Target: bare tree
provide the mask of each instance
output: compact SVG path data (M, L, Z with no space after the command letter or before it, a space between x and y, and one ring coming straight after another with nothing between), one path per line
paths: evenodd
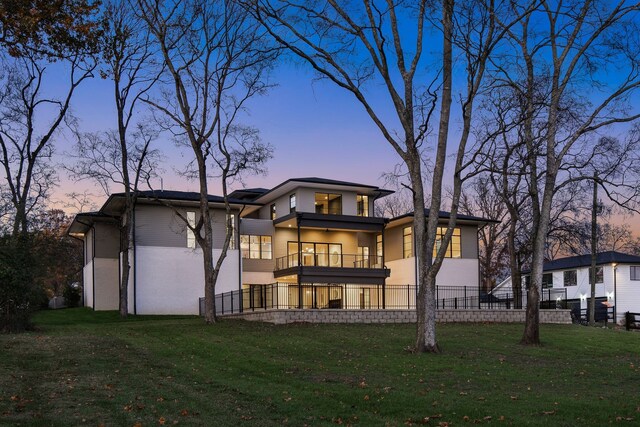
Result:
M205 322L210 323L216 322L215 305L215 285L232 237L231 209L227 198L229 180L239 176L242 171L256 171L271 155L271 148L260 143L256 130L237 124L248 101L267 90L266 76L277 53L269 44L260 27L236 2L196 0L165 1L159 0L137 0L138 9L150 32L165 67L167 80L158 99L148 97L144 100L155 108L167 129L172 132L178 142L187 143L194 155L194 167L200 190L200 216L194 227L182 218L193 233L203 253L205 284ZM226 209L226 235L222 250L214 267L212 229L208 198L208 179L212 174L220 177Z
M419 260L417 314L416 351L439 352L435 329L435 277L440 268L455 225L461 186L468 165L466 157L475 101L481 91L487 60L505 31L496 29L495 15L502 7L501 2L470 1L454 4L453 0L401 2L366 0L360 3L343 3L332 0L318 2L263 0L246 0L248 5L274 38L296 56L308 64L323 77L352 94L365 110L386 140L401 158L408 173L413 202L416 253ZM449 130L453 93L453 53L456 48L460 51L465 73L459 99L462 112L462 134L453 148L456 152L453 170L453 192L450 221L440 249L434 258L433 253L442 202L442 189L447 151L452 148L449 144ZM438 54L430 58L431 50L424 50L431 30L439 33ZM431 187L429 216L425 215L425 191L423 183L427 174ZM382 103L368 85L373 82L383 88L387 101ZM391 120L386 113L390 108L395 114ZM424 168L425 161L432 167Z
M522 142L526 148L526 175L532 211L532 280L529 288L526 322L522 340L522 344L539 345L539 303L546 238L549 230L554 196L560 188L579 178L573 174L582 169L569 160L580 153L579 145L587 146L593 134L615 124L635 121L640 115L629 108L628 101L640 85L638 46L630 41L629 35L636 33L639 3L624 1L579 0L568 2L542 0L538 8L507 33L516 52L508 55L510 62L503 61L498 69L502 83L514 89L524 114L522 125ZM589 100L584 93L595 93ZM521 10L519 5L513 3L515 10Z
M79 54L62 61L69 71L67 84L61 97L51 96L45 87L52 77L47 73L47 64L40 61L30 54L25 55L12 61L5 61L3 68L3 86L0 92L0 165L3 171L4 179L1 192L8 194L10 198L13 218L11 226L13 236L28 233L30 215L48 195L51 187L55 182L55 172L50 166L49 161L53 152L53 142L69 117L70 102L77 88L85 79L91 77L96 63Z
M488 176L479 176L474 179L468 189L461 195L460 208L461 213L479 216L499 222L490 223L481 228L478 232L480 242L479 255L478 253L481 275L481 288L487 293L496 286L497 282L504 270L508 268L508 263L505 257L508 253L507 232L510 224L507 220L508 212L501 196L495 190Z
M90 178L99 185L108 196L111 192L111 184L118 184L124 191L125 207L119 223L120 235L121 274L119 288L119 311L121 316L126 317L128 313L128 290L130 267L129 251L133 242L133 212L135 208L140 182L148 182L160 154L155 150L150 149L150 144L157 136L157 132L135 120L139 101L155 84L162 70L157 68L153 62L155 52L151 48L149 31L144 23L135 13L130 0L119 2L109 2L104 7L105 28L101 41L103 66L101 70L102 77L110 79L113 84L114 101L116 109L116 131L108 131L101 134L80 134L76 156L79 160L69 168L77 179Z

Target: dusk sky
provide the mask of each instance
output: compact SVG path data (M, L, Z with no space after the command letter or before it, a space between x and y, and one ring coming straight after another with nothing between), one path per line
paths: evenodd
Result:
M289 178L296 177L318 176L383 186L382 173L391 171L400 160L396 153L381 135L361 106L352 95L325 81L314 80L314 76L304 68L290 64L283 64L274 72L272 80L277 85L264 96L254 98L249 105L249 114L242 122L260 129L263 141L274 146L274 157L267 164L268 176L248 176L244 183L250 187L272 187ZM115 122L111 84L108 80L93 78L80 88L73 102L73 110L80 120L80 126L83 131L96 131L112 129ZM174 170L183 166L191 157L190 149L177 148L167 134L162 136L154 143L165 155L162 175L164 188L197 191L197 183L178 175ZM60 187L53 199L60 200L71 191L82 192L87 190L98 195L97 203L101 203L105 197L91 181L72 182L60 171ZM70 138L60 138L56 149L58 161L63 161L75 142ZM210 180L210 191L219 193L221 188L215 180ZM153 185L160 187L159 179Z

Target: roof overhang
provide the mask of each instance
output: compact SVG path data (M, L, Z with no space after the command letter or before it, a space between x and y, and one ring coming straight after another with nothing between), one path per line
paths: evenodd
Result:
M114 223L118 221L112 216L104 214L100 212L86 212L77 214L72 222L67 229L66 234L73 237L79 237L85 235L89 229L91 229L96 222Z
M381 189L375 186L353 183L329 182L325 183L321 182L313 182L302 179L290 179L280 184L254 200L256 202L264 204L268 203L282 196L293 192L298 188L311 188L315 190L340 191L351 191L378 198L395 193L390 190Z

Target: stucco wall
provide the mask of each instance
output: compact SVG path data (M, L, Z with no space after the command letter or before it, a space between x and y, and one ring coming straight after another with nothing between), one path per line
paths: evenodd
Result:
M89 261L85 265L83 269L83 281L84 303L84 307L93 307L94 296L93 295L93 262L90 258Z
M93 263L95 273L94 278L95 301L94 310L117 310L119 303L119 260L110 258L94 258Z
M204 283L203 260L200 249L196 249L144 246L137 246L137 279L136 286L137 314L198 314L198 299L204 296ZM238 252L234 250L228 252L216 285L216 294L232 291L239 290L238 257ZM214 250L214 263L221 252Z

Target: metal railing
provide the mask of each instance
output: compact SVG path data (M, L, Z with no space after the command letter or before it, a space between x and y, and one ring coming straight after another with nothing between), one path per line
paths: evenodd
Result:
M296 309L342 309L351 310L374 309L415 309L417 294L415 285L374 285L352 284L304 284L300 285L282 282L265 285L252 285L241 291L234 291L216 295L216 313L219 315L261 310ZM518 309L526 307L526 301L522 305L522 298L506 292L497 295L481 292L478 287L462 286L436 286L436 309ZM544 308L565 308L566 290L561 289L565 293L560 297L550 292L542 293L540 305ZM205 311L202 297L200 303L201 314Z
M276 259L276 271L299 266L320 267L349 268L383 268L382 263L382 257L374 255L361 255L333 253L314 253L302 252L287 255Z

